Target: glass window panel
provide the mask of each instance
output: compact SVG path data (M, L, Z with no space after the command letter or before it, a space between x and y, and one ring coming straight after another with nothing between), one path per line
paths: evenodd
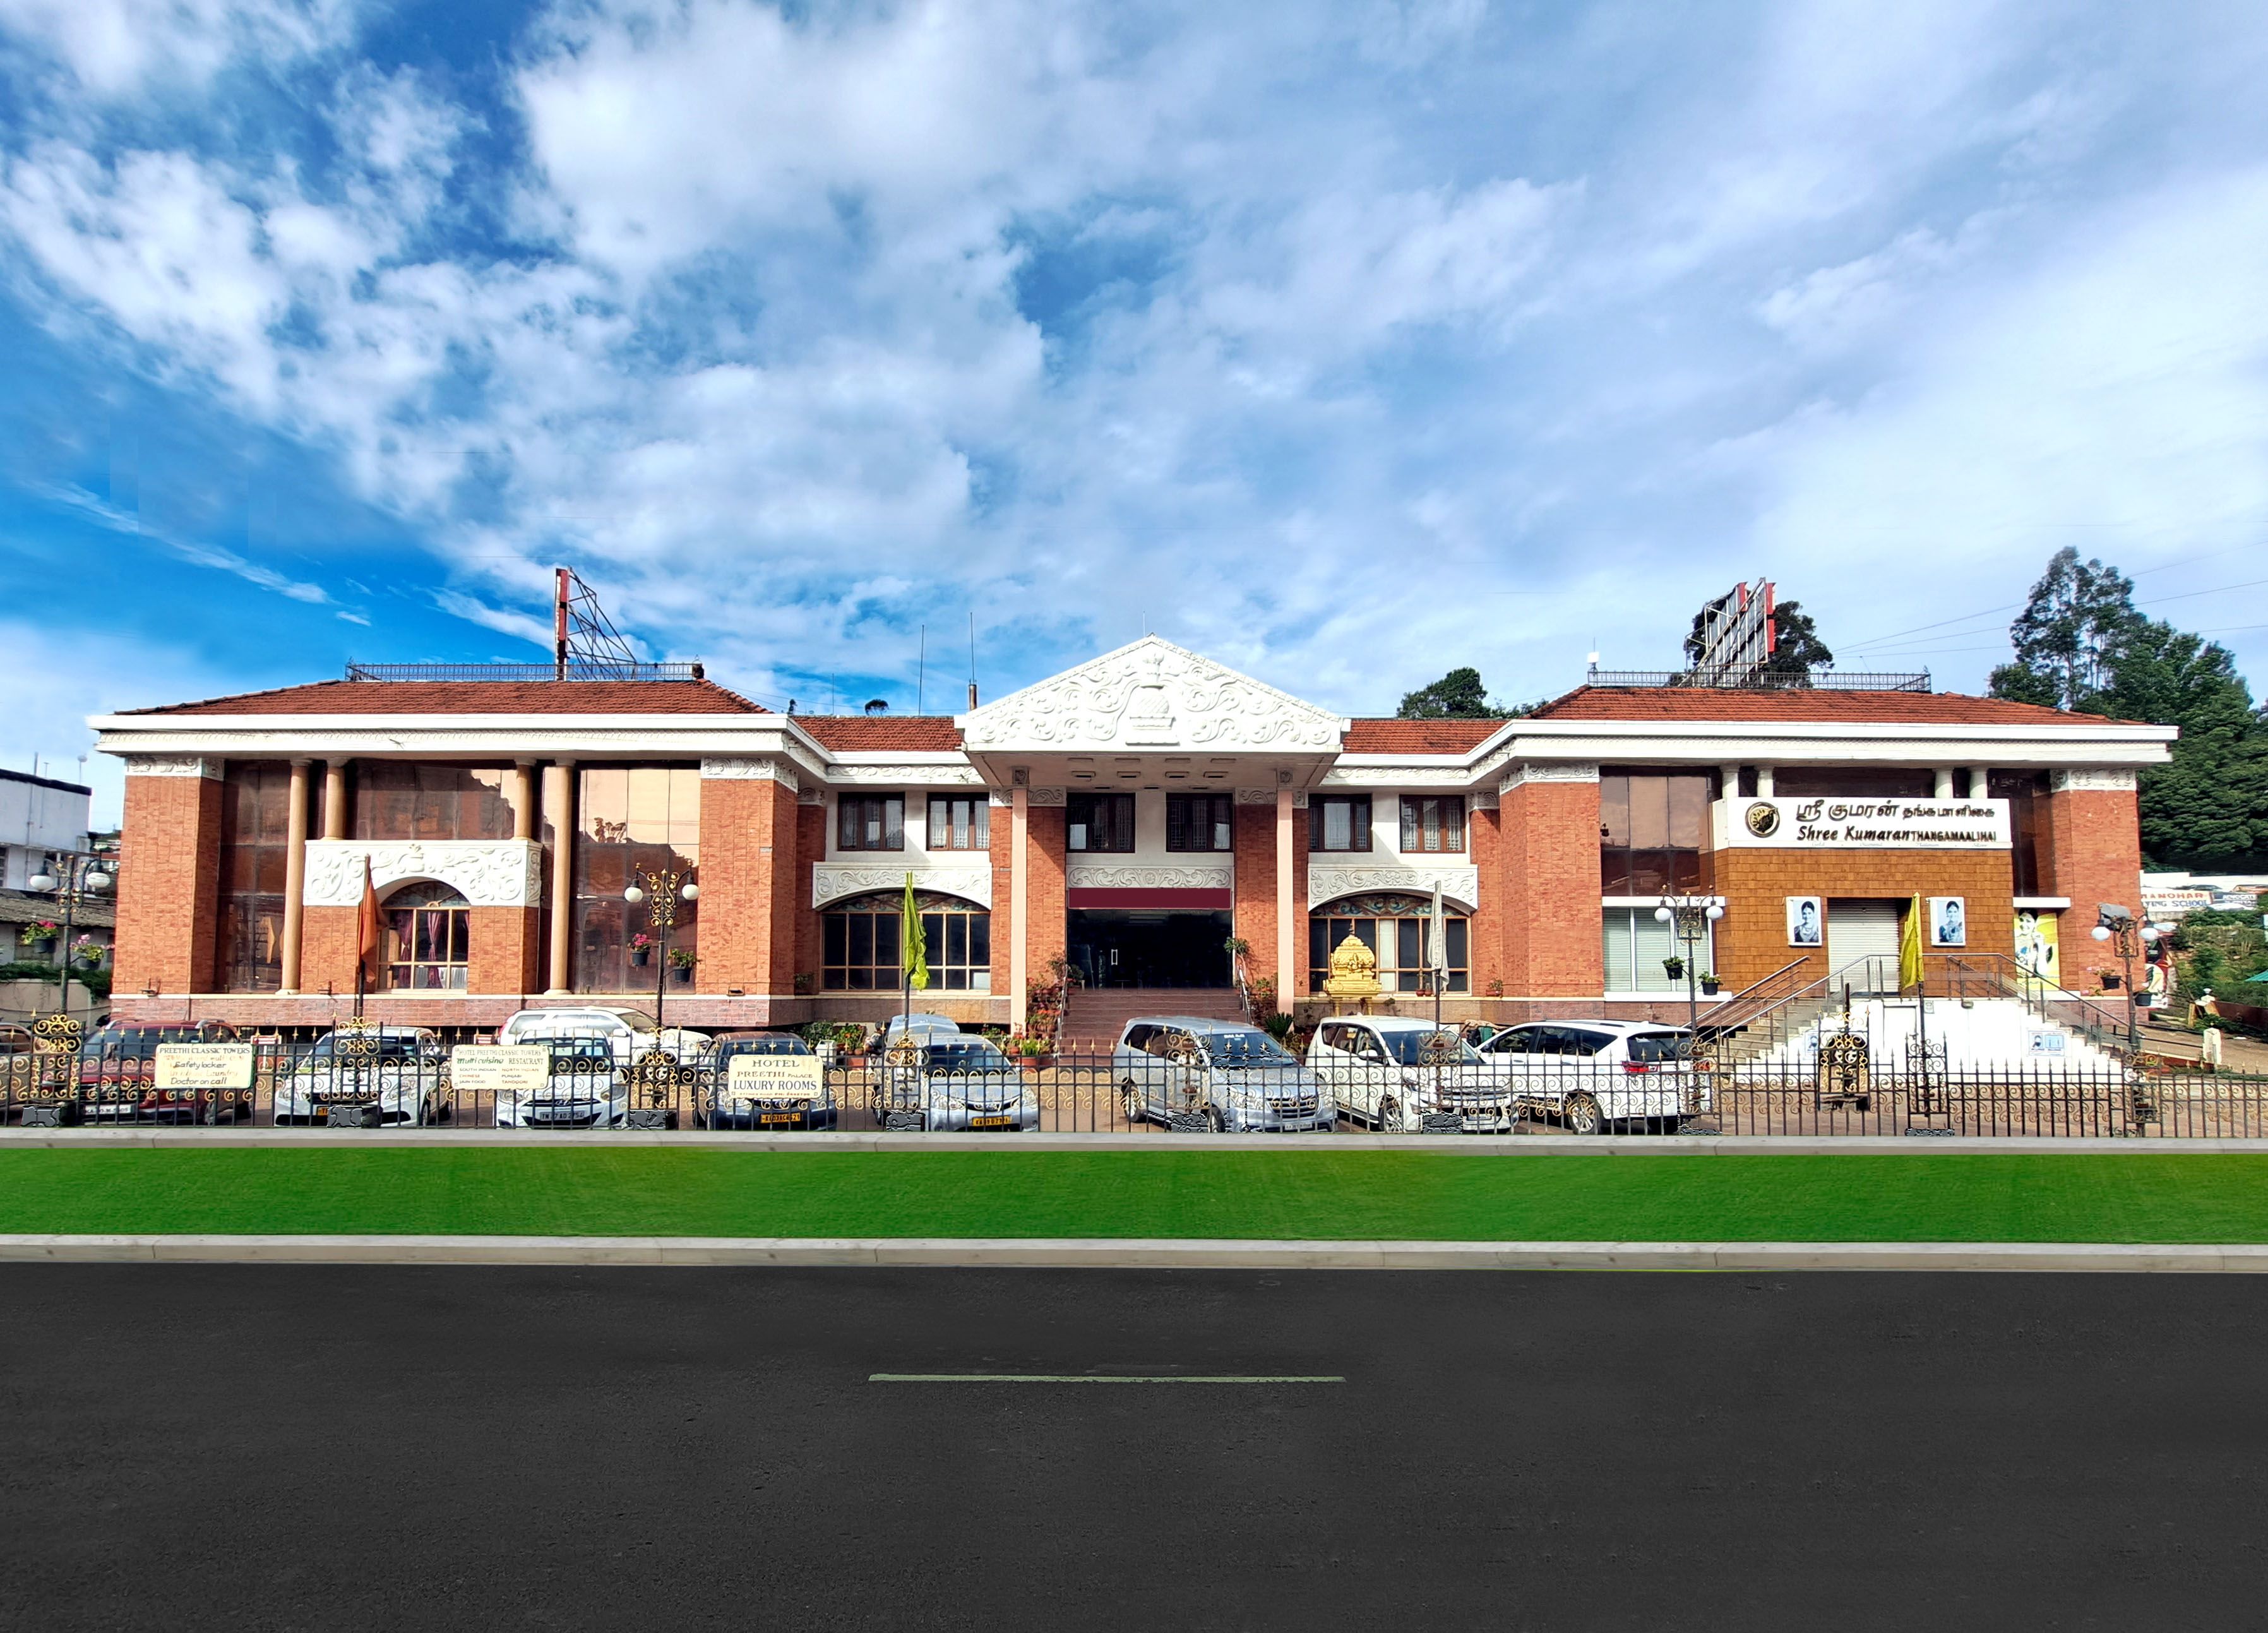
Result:
M1669 779L1663 776L1634 776L1630 779L1631 847L1636 850L1661 850L1669 845Z
M1631 887L1626 894L1639 895L1658 894L1667 892L1671 886L1670 853L1660 850L1633 850L1631 855Z
M1698 851L1705 843L1703 836L1708 805L1708 783L1705 777L1678 777L1668 779L1669 797L1668 844L1673 848Z
M1328 850L1345 850L1351 848L1351 812L1346 804L1340 801L1330 801L1324 806L1324 849Z
M1620 775L1607 775L1601 777L1601 820L1602 846L1626 850L1631 845L1631 777Z

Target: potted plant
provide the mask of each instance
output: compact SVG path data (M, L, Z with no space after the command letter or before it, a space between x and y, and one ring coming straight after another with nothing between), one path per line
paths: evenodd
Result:
M73 945L72 956L79 962L90 967L98 966L102 962L107 950L90 935L81 935Z
M60 927L55 921L35 921L26 927L26 933L31 949L35 955L45 957L53 953L55 942L60 933Z
M629 945L630 963L636 967L644 967L649 965L656 939L650 934L643 931L633 935Z
M1028 1034L1014 1040L1015 1052L1024 1070L1035 1072L1048 1065L1049 1040L1042 1036Z
M1675 982L1682 980L1685 970L1685 962L1682 957L1672 955L1662 960L1664 968L1670 981Z
M673 948L666 957L674 981L679 984L690 984L696 961L696 956L692 950L685 948Z
M1698 973L1698 979L1701 989L1704 994L1713 997L1719 994L1720 988L1719 979L1712 970L1704 970Z

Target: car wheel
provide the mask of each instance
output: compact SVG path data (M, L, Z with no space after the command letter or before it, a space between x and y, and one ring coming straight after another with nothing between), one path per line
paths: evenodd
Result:
M1138 1125L1145 1121L1145 1110L1141 1092L1132 1082L1129 1081L1122 1085L1122 1107L1126 1122Z
M1579 1092L1567 1097L1563 1108L1563 1118L1569 1132L1584 1136L1604 1134L1608 1126L1597 1101L1590 1094Z
M1378 1131L1386 1131L1391 1127L1399 1125L1401 1114L1398 1100L1393 1095L1383 1095L1380 1100L1376 1114L1373 1120L1373 1127Z

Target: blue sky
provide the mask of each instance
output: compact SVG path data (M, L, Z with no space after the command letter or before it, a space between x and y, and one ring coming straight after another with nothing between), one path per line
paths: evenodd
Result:
M549 565L575 565L653 656L695 657L762 700L912 702L919 628L927 623L932 710L960 697L972 616L988 695L1153 629L1330 706L1363 713L1466 661L1507 698L1563 690L1595 644L1610 666L1666 666L1695 606L1743 577L1774 577L1851 667L1931 667L1945 687L1978 688L2022 592L2063 544L2118 563L2163 614L2222 637L2258 678L2268 632L2268 16L2256 4L1491 3L758 4L747 0L0 0L0 636L14 657L0 764L71 763L90 711L335 675L346 659L536 658Z

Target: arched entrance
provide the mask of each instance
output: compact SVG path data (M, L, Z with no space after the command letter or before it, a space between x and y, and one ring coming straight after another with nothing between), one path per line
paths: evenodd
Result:
M394 889L380 905L384 921L385 985L390 990L464 990L468 985L469 961L469 903L459 891L438 881L416 879Z

